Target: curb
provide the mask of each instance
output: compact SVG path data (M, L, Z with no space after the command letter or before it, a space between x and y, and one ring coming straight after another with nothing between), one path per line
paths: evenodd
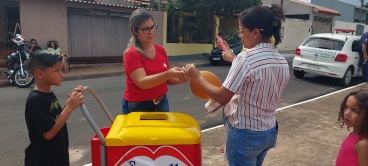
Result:
M6 86L10 85L8 81L8 79L5 80L7 81L0 81L0 87L5 86Z
M90 74L74 76L68 76L63 78L63 81L80 80L82 79L97 78L101 78L105 77L120 76L125 75L125 71L122 71L118 72L112 72L106 73ZM7 79L3 81L1 79L0 83L0 87L9 86L13 86L11 85L10 85Z
M120 71L122 72L114 72L106 73L90 74L84 75L72 76L64 77L63 80L64 81L78 80L82 79L97 78L107 77L118 76L125 75L125 71Z

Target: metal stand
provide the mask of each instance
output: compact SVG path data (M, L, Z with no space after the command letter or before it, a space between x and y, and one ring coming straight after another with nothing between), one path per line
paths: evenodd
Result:
M101 143L100 146L100 165L102 166L106 166L106 155L105 138L104 136L95 122L91 116L84 103L80 107L82 112L93 129L98 137ZM111 114L108 110L105 105L102 101L98 94L91 88L87 86L84 87L85 91L89 91L96 99L99 103L112 124L114 120Z

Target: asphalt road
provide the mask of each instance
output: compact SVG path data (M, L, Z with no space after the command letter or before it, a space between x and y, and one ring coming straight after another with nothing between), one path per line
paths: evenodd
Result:
M26 98L29 92L33 87L25 89L21 89L14 86L0 87L0 134L0 157L1 165L23 165L24 153L24 149L29 143L27 131L24 118L24 106ZM62 106L66 101L66 94L79 85L89 86L95 90L100 96L114 117L121 113L121 99L123 91L125 88L125 76L120 76L116 77L110 77L70 81L66 81L59 87L52 87ZM302 79L296 79L292 74L290 69L291 77L289 84L282 94L278 104L278 108L303 101L335 91L344 89L337 84L337 80L313 75L307 75ZM197 99L191 92L188 84L169 87L169 93L168 93L171 111L183 112L192 116L197 120L203 130L221 124L222 116L220 112L208 114L204 107L206 100ZM67 123L69 132L70 146L71 165L79 166L90 163L90 140L94 133L89 124L84 117L79 108L72 113ZM98 103L91 94L86 93L86 106L99 126L110 126L109 121ZM211 66L207 63L197 65L197 69L210 71L214 73L223 81L225 78L230 67L229 65ZM361 83L360 78L354 78L352 86ZM285 55L291 67L292 56Z

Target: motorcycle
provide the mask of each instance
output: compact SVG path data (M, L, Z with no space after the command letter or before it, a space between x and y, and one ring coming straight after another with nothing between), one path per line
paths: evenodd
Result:
M11 42L17 46L17 50L16 52L6 56L5 57L6 66L8 70L6 71L2 70L1 73L7 77L9 81L9 83L13 85L14 83L17 87L22 88L26 88L33 84L35 80L28 67L26 61L27 61L30 54L29 49L25 46L27 46L27 43L23 37L19 34L14 35L11 31L7 33L13 38L11 38Z

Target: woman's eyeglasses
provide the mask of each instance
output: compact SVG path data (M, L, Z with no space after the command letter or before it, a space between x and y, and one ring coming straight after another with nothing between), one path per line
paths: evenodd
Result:
M154 25L150 28L142 28L144 29L138 28L134 28L137 29L142 30L144 34L149 34L152 30L152 32L156 32L158 28L158 24L154 23Z
M245 31L253 31L255 29L243 29L241 30L237 30L238 34L241 34ZM263 31L265 29L260 29L258 30Z

